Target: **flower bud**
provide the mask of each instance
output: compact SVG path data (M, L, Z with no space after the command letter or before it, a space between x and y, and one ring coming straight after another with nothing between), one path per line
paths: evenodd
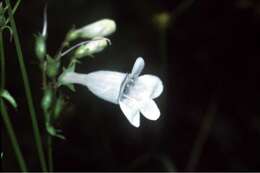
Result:
M53 93L51 89L49 88L47 88L44 92L44 96L43 96L41 104L42 108L44 111L48 111L51 106L53 97Z
M101 52L106 47L108 46L106 45L110 44L110 41L108 39L104 38L98 38L93 40L92 40L88 43L84 45L83 45L76 49L75 53L75 57L77 58L81 58L85 56L92 55L96 53Z
M55 77L58 73L58 72L60 66L60 62L56 60L51 58L51 57L47 55L47 73L48 77L53 78L51 77Z
M74 30L70 31L68 35L68 40L70 41L79 38L87 39L91 39L97 37L104 37L110 35L115 32L116 28L116 25L114 21L110 19L103 19L85 26L79 29Z
M44 37L41 35L37 35L36 38L35 47L35 51L36 55L39 60L43 60L46 54L46 48L45 37Z

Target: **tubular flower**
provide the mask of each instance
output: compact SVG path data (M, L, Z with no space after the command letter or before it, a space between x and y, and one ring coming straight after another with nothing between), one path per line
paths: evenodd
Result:
M73 83L80 84L86 86L92 93L98 97L107 101L115 104L119 104L122 111L130 123L135 127L140 127L140 113L142 113L147 119L152 120L157 120L160 116L160 111L153 99L159 97L163 91L163 85L161 80L156 76L147 74L140 76L145 64L143 58L139 57L136 61L131 72L132 73L125 73L110 71L97 71L86 74L80 74L72 71L68 71L60 77L60 83L65 85Z

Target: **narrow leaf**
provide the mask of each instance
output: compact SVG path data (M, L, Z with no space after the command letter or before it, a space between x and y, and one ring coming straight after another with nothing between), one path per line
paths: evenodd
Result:
M1 90L0 93L0 97L2 97L8 101L14 108L17 108L17 104L15 100L7 90Z

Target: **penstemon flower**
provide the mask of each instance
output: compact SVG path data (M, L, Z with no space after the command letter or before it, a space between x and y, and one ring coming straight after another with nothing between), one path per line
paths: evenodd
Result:
M160 116L160 111L153 99L154 99L160 96L163 90L163 85L161 80L156 76L147 74L140 76L145 64L143 58L139 57L136 61L134 65L131 73L125 73L110 71L98 71L92 72L88 74L81 74L71 71L65 71L65 73L60 76L60 83L65 85L74 83L83 85L87 87L91 92L100 98L115 104L119 104L122 111L132 125L136 127L140 127L140 113L142 113L147 119L152 120L157 120Z

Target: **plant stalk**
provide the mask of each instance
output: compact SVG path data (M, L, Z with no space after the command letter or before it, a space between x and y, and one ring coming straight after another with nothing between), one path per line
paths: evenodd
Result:
M17 140L12 124L5 106L4 102L2 98L0 98L0 106L1 114L9 136L11 143L12 147L13 147L16 158L20 167L21 171L26 172L27 172L27 168L19 145L17 141ZM5 87L5 61L4 52L4 48L3 33L1 28L0 30L0 52L1 70L1 85L0 89L4 89Z
M18 143L17 140L14 130L12 126L11 121L10 119L4 103L3 99L0 99L0 105L1 109L0 109L5 126L6 126L7 132L10 138L12 146L14 150L14 152L20 168L22 172L28 172L27 169L24 158L23 157Z
M209 105L209 109L206 113L205 118L204 118L200 128L196 139L193 146L185 171L190 172L191 172L195 171L196 167L198 164L200 158L203 151L203 148L209 136L210 131L214 121L216 114L217 106L214 102Z
M48 152L48 161L49 171L52 172L53 172L53 157L52 142L52 136L48 134L47 138Z
M24 85L26 97L27 98L28 106L31 118L33 129L34 136L36 144L37 150L39 157L42 169L45 173L47 171L47 167L46 165L44 153L39 129L35 111L35 108L33 103L31 91L28 79L28 77L24 61L20 43L16 26L14 18L12 13L10 1L9 0L5 0L6 5L9 7L8 10L8 15L10 19L10 23L13 31L13 35L19 63Z
M53 155L52 151L53 153L52 146L52 137L48 132L47 135L47 150L48 164L49 172L53 172ZM43 90L44 92L47 88L47 79L46 72L47 68L46 70L47 65L45 61L42 61L41 64L43 65L42 72L42 80ZM47 110L43 110L44 114L45 121L45 125L47 122L50 122L50 115L45 111Z

